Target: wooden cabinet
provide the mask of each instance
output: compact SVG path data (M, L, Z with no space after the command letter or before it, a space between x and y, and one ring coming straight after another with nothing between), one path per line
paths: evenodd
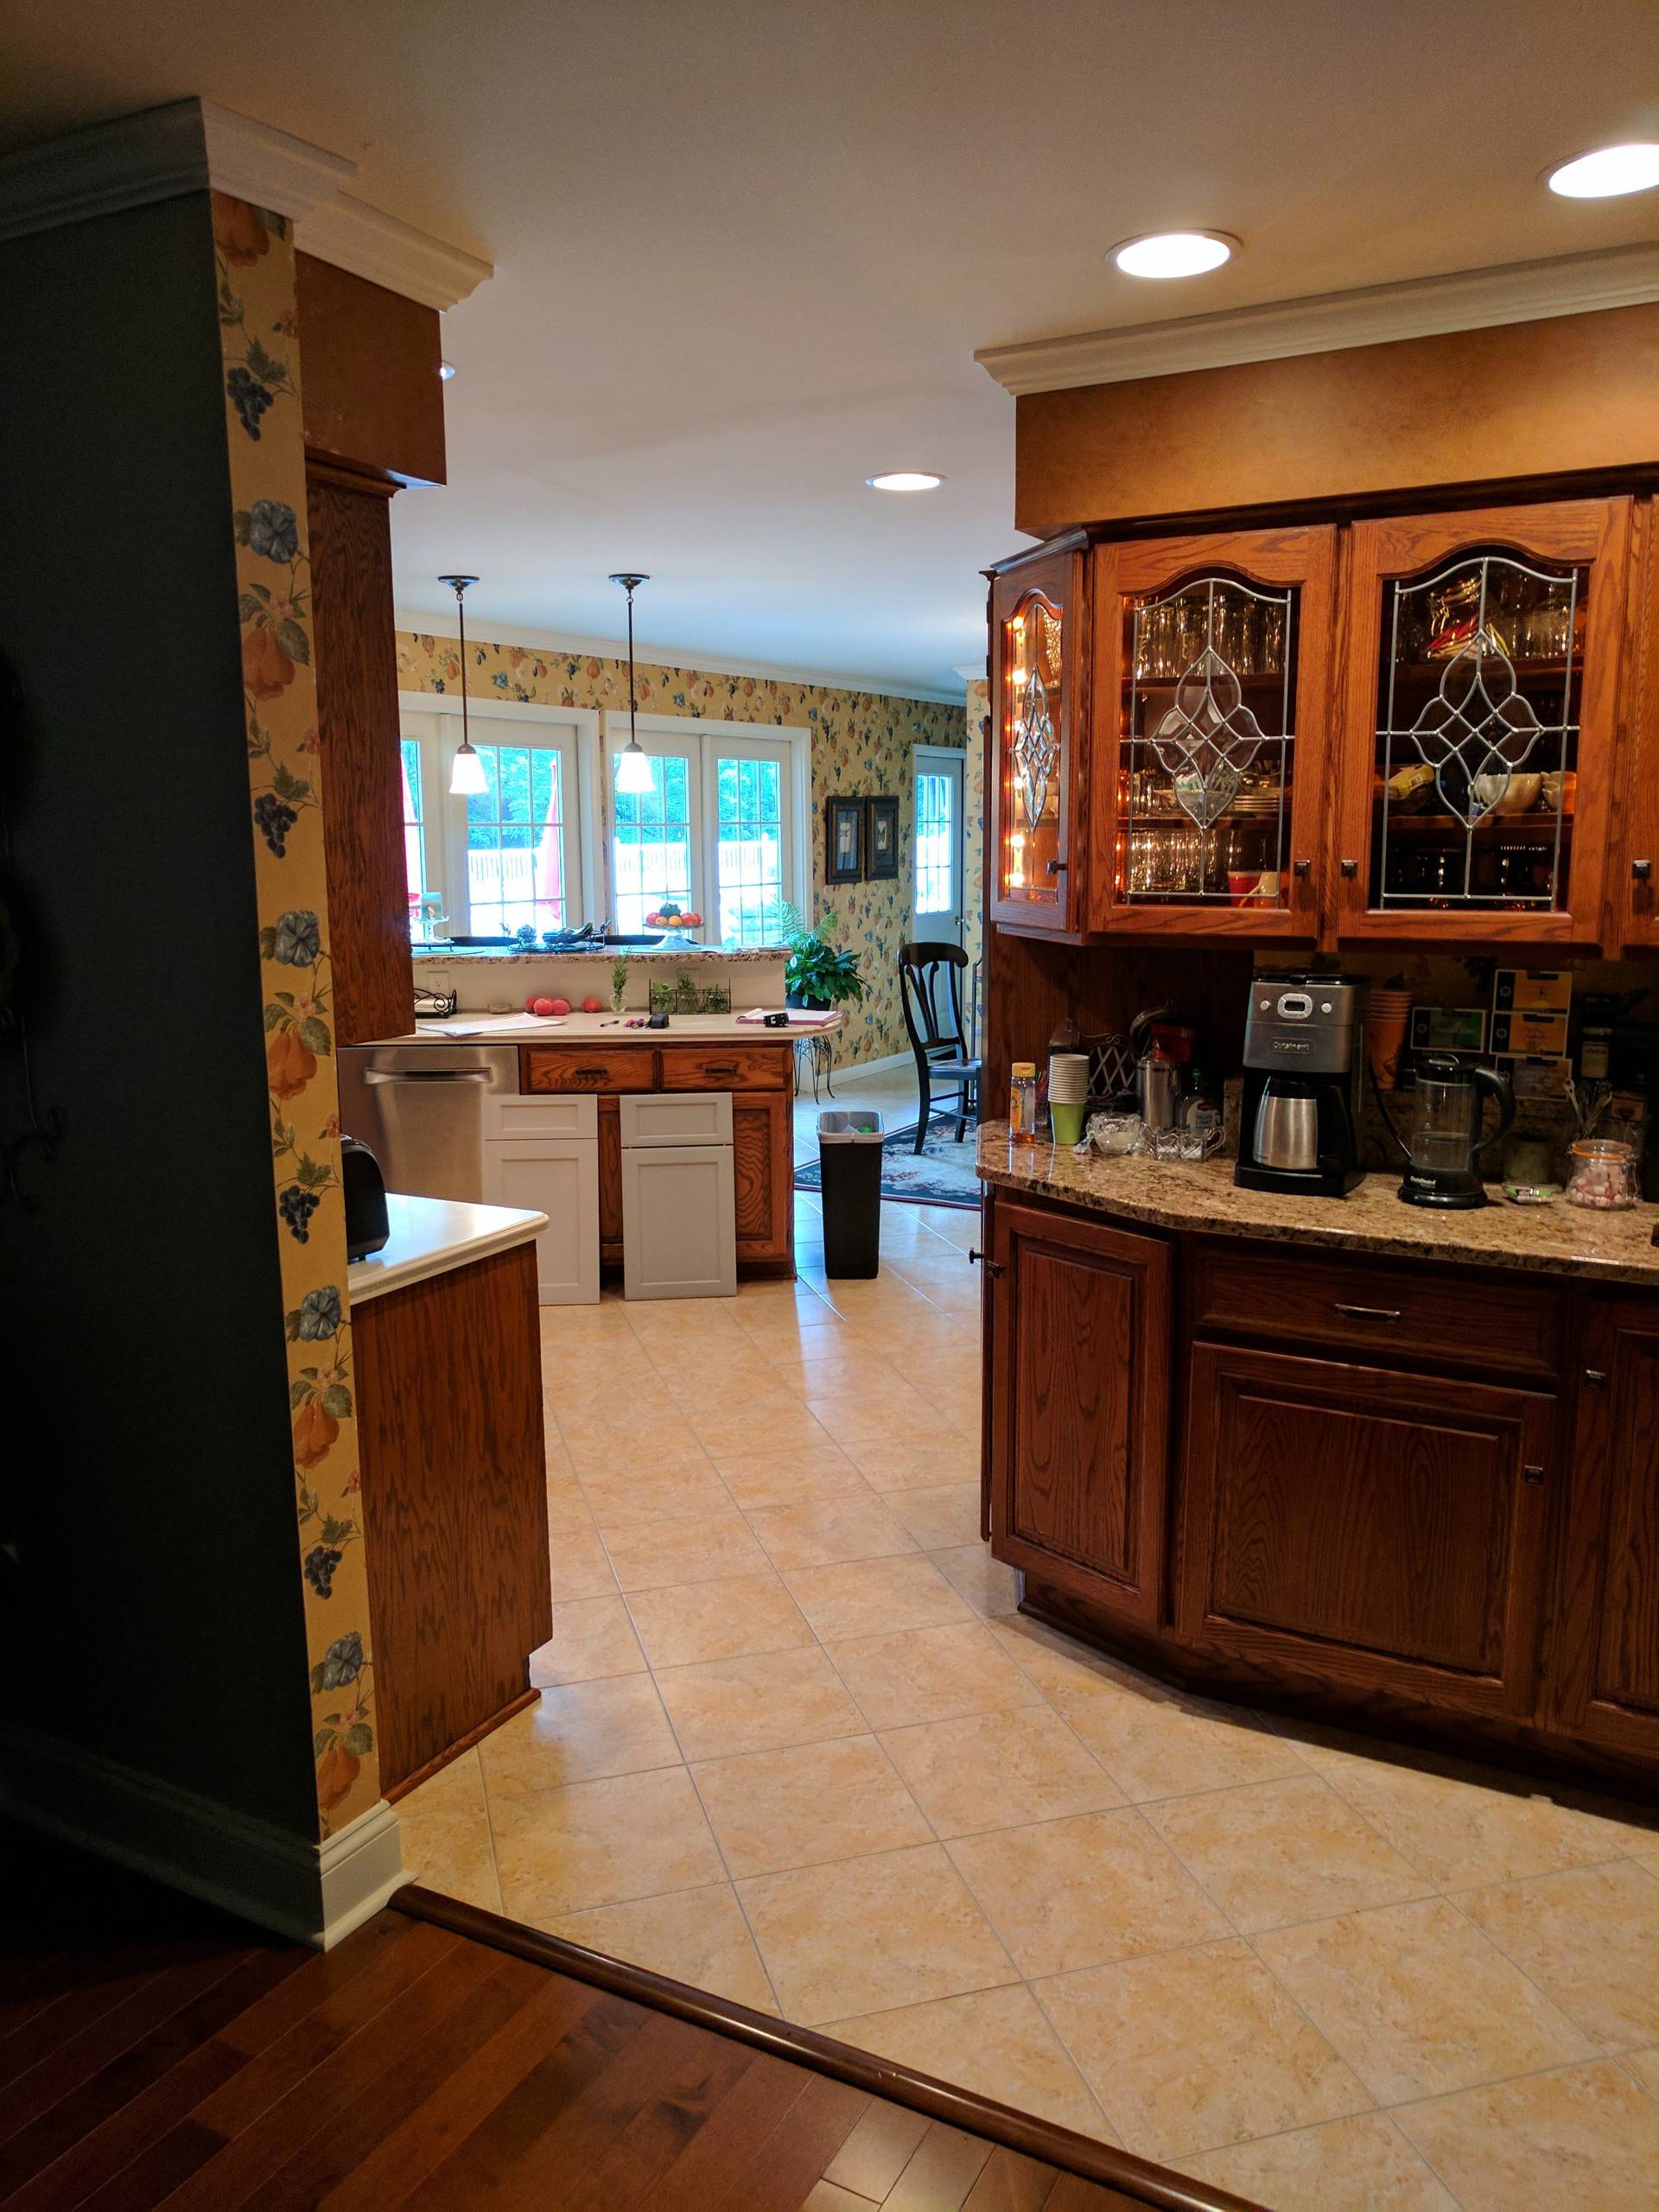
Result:
M1085 790L1082 772L1087 628L1086 537L1076 531L993 570L990 597L992 716L988 904L993 920L1022 930L1067 936L1077 933L1087 903Z
M1319 931L1328 693L1333 647L1337 531L1323 527L1226 533L1098 547L1091 592L1093 632L1089 795L1090 929L1151 937L1238 938L1248 943L1314 939Z
M990 1332L993 1382L988 1441L993 1540L995 1555L1130 1624L1152 1624L1160 1614L1166 1507L1171 1249L1163 1241L1102 1223L998 1200L995 1211Z
M1586 1329L1573 1473L1567 1500L1553 1678L1556 1683L1554 1718L1560 1727L1612 1751L1659 1760L1659 1301L1610 1298L1592 1301Z
M1200 1343L1192 1348L1178 1630L1184 1640L1274 1674L1289 1672L1489 1714L1530 1714L1554 1401L1544 1394Z
M793 1116L791 1094L776 1092L734 1093L732 1102L737 1262L754 1271L788 1271L792 1266L793 1179Z
M524 1091L598 1091L598 1229L600 1263L607 1273L623 1267L622 1168L618 1096L656 1090L730 1091L732 1098L737 1266L744 1274L791 1274L794 1269L792 1049L786 1036L781 1043L763 1046L746 1040L673 1040L657 1045L599 1043L524 1047L520 1082Z
M526 1656L547 1640L551 1621L536 1255L528 1243L453 1271L353 1304L364 1522L373 1529L366 1551L381 1784L393 1796L534 1699Z
M1630 501L1612 498L1354 524L1342 681L1336 929L1342 940L1596 944L1602 938L1629 565Z
M991 571L994 771L988 917L1000 927L1085 941L1574 948L1659 945L1659 783L1640 741L1659 709L1659 575L1652 499L1619 496L1191 536L1101 539L1080 531Z

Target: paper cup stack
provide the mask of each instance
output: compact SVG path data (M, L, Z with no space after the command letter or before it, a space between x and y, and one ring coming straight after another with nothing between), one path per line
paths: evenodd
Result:
M1086 1053L1052 1053L1048 1065L1050 1117L1054 1141L1075 1146L1081 1139L1088 1098L1090 1058Z
M1408 989L1373 989L1369 993L1366 1011L1366 1053L1369 1065L1379 1089L1392 1090L1397 1086L1402 1053L1407 1036L1412 999Z

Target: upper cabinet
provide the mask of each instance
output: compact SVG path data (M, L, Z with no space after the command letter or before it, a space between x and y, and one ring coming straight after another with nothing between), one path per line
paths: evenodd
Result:
M1336 531L1309 527L1101 547L1094 584L1094 703L1090 782L1091 926L1145 936L1238 936L1252 941L1315 938L1319 921L1317 862L1326 770L1326 724L1333 627Z
M1640 740L1659 711L1659 570L1650 501L1609 497L1377 520L1098 543L1081 531L994 571L991 607L995 759L991 920L1084 939L1185 940L1568 949L1659 947L1659 777Z
M1337 842L1337 931L1340 938L1592 944L1601 940L1628 574L1629 501L1610 499L1355 524L1339 739L1342 762Z
M1078 777L1083 655L1078 641L1086 636L1086 540L1080 531L1043 546L993 572L990 599L993 746L990 915L999 923L1065 935L1077 933L1086 893L1081 869L1083 798Z

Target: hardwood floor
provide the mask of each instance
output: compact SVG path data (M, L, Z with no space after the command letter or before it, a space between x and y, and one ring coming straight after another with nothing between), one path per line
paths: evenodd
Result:
M394 2206L612 2212L650 2205L684 2212L1083 2212L1152 2204L1203 2212L1240 2201L1156 2179L1126 2193L844 2079L880 2064L849 2050L840 2073L784 2055L790 2031L754 2015L753 2034L695 2024L704 2000L682 1990L674 2010L621 1993L626 1977L648 1991L651 1979L594 1959L589 1981L416 1913L457 1911L435 1898L385 1911L327 1955L288 1944L122 1872L14 1834L5 1835L11 1899L29 1898L28 1928L10 1936L0 1966L0 2202L11 2212L254 2212L327 2205L333 2212L386 2212ZM1079 2143L1084 2164L1122 2155Z

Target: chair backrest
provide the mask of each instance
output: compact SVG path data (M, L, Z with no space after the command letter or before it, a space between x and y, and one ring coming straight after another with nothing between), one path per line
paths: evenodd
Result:
M967 955L958 944L947 941L912 941L901 945L898 962L904 1020L913 1050L931 1055L966 1056L967 1042L963 1026L959 977L969 964Z

